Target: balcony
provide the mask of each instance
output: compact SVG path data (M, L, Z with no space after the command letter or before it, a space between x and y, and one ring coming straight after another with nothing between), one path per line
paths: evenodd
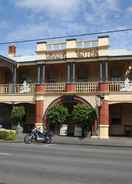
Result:
M22 96L24 95L33 96L35 93L35 84L29 84L25 85L21 84L16 84L15 86L12 84L0 84L0 95L18 95ZM106 86L105 90L103 90L103 93L117 93L115 94L122 93L132 93L132 85L131 83L127 84L126 85L124 81L113 82L115 81L110 81L106 83L104 83ZM101 92L102 91L100 88L100 84L97 80L97 82L76 82L74 83L75 87L75 93L82 93L93 94L97 94ZM45 83L41 85L44 85L44 93L64 93L68 92L66 89L67 83L63 82L58 83L52 82L54 83Z
M116 92L120 93L118 92L122 93L125 92L129 93L132 92L132 82L122 81L114 82L116 81L110 81L112 82L108 82L108 92L113 93L118 93Z
M20 84L16 84L15 86L12 84L0 84L0 95L13 95L11 94L20 95L33 95L35 90L35 84L26 84L28 85Z

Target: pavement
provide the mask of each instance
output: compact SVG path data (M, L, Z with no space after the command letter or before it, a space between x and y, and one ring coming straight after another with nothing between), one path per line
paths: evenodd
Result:
M53 144L59 144L76 145L82 145L93 146L97 146L114 147L131 147L132 149L132 137L111 137L108 139L101 139L95 136L91 137L83 138L84 139L76 137L59 136L55 135L53 138ZM22 134L21 136L17 136L17 139L16 140L10 141L0 140L0 142L6 143L4 142L15 143L23 143L24 137L26 135Z

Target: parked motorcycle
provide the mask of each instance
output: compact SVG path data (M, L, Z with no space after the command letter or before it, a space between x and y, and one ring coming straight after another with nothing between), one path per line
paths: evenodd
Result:
M31 144L33 142L45 143L49 144L52 143L52 137L49 133L48 135L48 132L41 132L38 128L34 128L31 133L31 134L25 136L24 139L24 143L27 144Z

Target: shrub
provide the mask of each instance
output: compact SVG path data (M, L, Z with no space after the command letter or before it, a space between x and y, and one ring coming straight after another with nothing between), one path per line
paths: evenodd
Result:
M16 138L16 131L15 130L1 129L0 130L0 139L9 140L15 140Z
M58 105L54 107L49 110L48 115L48 119L49 127L52 128L61 127L62 124L65 123L68 116L69 115L68 110L67 108L62 105Z
M72 113L72 122L77 123L75 124L80 124L82 128L82 136L84 136L86 130L87 131L91 131L92 127L93 124L96 118L96 112L94 108L84 105L80 104L76 104L78 105L75 105L73 110Z
M22 127L23 123L23 119L26 113L25 110L24 106L13 106L13 107L11 111L11 118L13 122L14 123L12 124L17 126L19 123Z

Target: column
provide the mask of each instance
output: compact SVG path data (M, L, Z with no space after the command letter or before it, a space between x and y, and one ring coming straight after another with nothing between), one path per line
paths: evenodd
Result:
M72 82L75 83L75 63L72 63Z
M71 69L70 70L71 66L71 63L67 63L67 83L70 83L71 79L70 80L70 75L71 71L70 73Z
M42 84L38 84L37 86L36 84L36 91L35 91L36 93L35 98L36 96L35 105L35 127L43 127L43 119L44 105L44 88Z
M106 82L107 80L108 82L108 63L106 62L102 62L104 63L100 63L100 81Z
M38 65L37 66L37 77L36 92L38 94L44 94L45 88L44 84L45 80L45 65L44 64L40 64Z
M67 78L66 91L69 92L75 92L76 91L75 76L75 63L67 63Z
M37 65L37 84L40 84L41 82L41 65L39 65L41 64Z
M109 106L108 102L103 99L102 98L102 102L99 110L99 120L100 126L99 124L100 128L100 138L103 139L108 139L109 137Z
M36 100L35 107L35 127L38 127L36 128L41 127L43 126L43 117L44 105L44 101L42 100Z
M104 92L102 93L107 92L108 92L109 89L108 86L109 88L108 83L108 63L106 62L102 62L104 63L100 63L100 87L99 87L101 92Z
M44 63L41 68L41 82L44 83L45 83L45 69L46 67Z
M12 88L12 92L15 93L16 93L16 65L14 63L12 71L12 84L13 82Z
M37 65L37 83L40 84L45 82L45 64L41 64Z

